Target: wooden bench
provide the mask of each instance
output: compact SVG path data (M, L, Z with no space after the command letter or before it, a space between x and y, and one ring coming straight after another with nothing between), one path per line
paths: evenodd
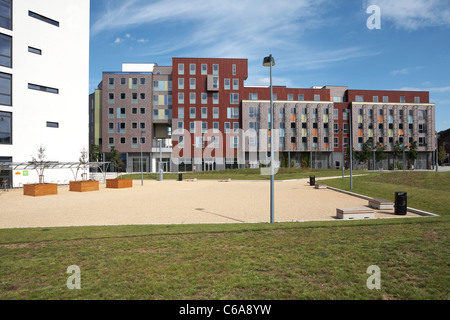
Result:
M337 217L340 219L349 220L372 219L375 217L374 214L374 210L364 207L357 207L355 208L338 208L336 209Z
M231 178L226 178L228 179L220 179L219 182L231 182Z
M390 210L394 208L394 203L390 201L383 199L370 199L369 202L369 206L372 208L384 210Z
M185 179L185 181L190 182L196 182L197 180L197 178L192 178L194 179Z
M327 189L327 186L324 184L315 184L315 189Z

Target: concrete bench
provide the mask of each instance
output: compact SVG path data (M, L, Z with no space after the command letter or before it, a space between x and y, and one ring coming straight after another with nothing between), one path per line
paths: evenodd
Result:
M229 179L220 179L219 182L231 182L231 178L227 178Z
M364 207L358 207L356 208L337 208L336 210L337 216L339 219L350 220L373 219L375 217L374 214L374 210Z
M369 206L372 208L384 210L390 210L394 208L394 203L390 201L383 199L370 199L369 202Z
M324 184L315 184L315 189L327 189L327 186Z
M197 178L192 178L194 179L185 179L185 181L190 182L196 182L197 180Z

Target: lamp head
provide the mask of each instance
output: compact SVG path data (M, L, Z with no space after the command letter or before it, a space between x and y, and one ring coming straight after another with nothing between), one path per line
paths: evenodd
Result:
M273 57L271 56L273 55L269 55L269 56L264 58L263 62L263 66L267 67L274 66L275 66L275 61Z

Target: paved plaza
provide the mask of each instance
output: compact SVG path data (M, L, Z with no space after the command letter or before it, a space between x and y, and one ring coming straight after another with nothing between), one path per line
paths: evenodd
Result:
M38 197L23 196L23 189L1 191L0 200L0 228L83 226L158 224L205 224L228 223L266 223L270 221L270 181L242 181L220 182L216 180L181 181L167 180L163 181L145 180L143 187L140 180L134 180L132 189L107 189L105 184L100 184L100 190L82 193L69 191L69 186L59 186L57 195ZM336 220L336 208L363 207L368 205L368 201L357 197L328 189L319 189L309 186L307 179L275 182L275 222ZM375 210L375 218L397 218L393 210ZM408 212L407 217L420 216Z

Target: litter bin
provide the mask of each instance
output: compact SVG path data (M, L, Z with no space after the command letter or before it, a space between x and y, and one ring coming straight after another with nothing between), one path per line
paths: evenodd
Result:
M406 215L407 213L407 193L402 191L397 191L399 192L395 192L395 214L398 215Z
M315 176L310 176L310 186L314 186L315 184Z
M178 176L178 181L182 181L183 180L182 173L179 173Z

